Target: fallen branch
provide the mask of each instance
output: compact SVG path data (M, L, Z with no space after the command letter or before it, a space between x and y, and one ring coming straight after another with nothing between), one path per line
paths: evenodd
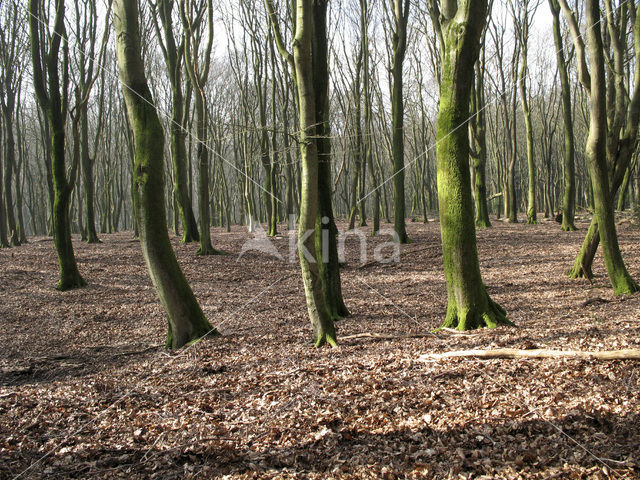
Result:
M475 335L481 334L486 332L489 330L483 329L468 331L462 331L455 329L444 327L437 330L439 332L445 332L454 335L470 336Z
M429 332L425 333L416 334L400 335L387 335L364 333L339 337L339 340L351 340L364 338L368 338L380 340L392 340L409 339L430 338L435 335L432 333Z
M468 350L447 352L440 354L424 354L419 357L419 361L430 361L454 358L472 358L495 359L516 359L520 358L541 359L566 358L592 359L599 360L640 360L640 350L636 349L609 351L603 351L587 352L571 350L565 351L549 350L545 349L523 350L512 349L506 348L507 349L485 350Z

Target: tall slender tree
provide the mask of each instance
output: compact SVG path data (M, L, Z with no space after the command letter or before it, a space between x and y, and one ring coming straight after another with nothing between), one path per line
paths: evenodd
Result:
M532 116L530 106L530 97L527 86L529 71L528 61L530 29L535 12L541 0L510 0L516 34L520 47L520 69L518 77L518 83L525 127L528 171L527 208L527 225L537 224L537 170L535 159Z
M107 46L109 28L105 22L102 46L99 52L96 51L97 42L98 10L96 3L90 0L79 0L75 3L75 40L85 47L74 50L76 54L77 86L82 103L78 105L79 125L79 136L75 137L73 142L80 142L80 152L82 179L82 185L84 192L84 199L87 243L100 243L96 228L95 209L95 188L94 169L96 152L90 152L89 129L88 100L95 82L100 74L105 75L97 68L96 63L103 64ZM103 123L103 115L99 114L96 135L100 136ZM110 12L110 4L109 10L106 19Z
M392 84L391 100L392 108L393 138L392 143L394 199L394 227L399 243L406 244L409 240L406 230L405 183L404 136L404 118L403 67L406 54L408 35L407 31L410 7L410 0L393 0L392 5L393 28L392 35L392 64L391 68Z
M556 50L557 64L561 85L564 132L564 186L562 216L562 231L575 231L576 186L575 181L575 146L573 116L573 111L571 101L571 86L569 78L567 62L565 56L564 40L562 34L560 22L560 8L558 0L548 0L553 18L553 26L554 42Z
M219 254L220 252L214 249L211 243L210 232L209 179L209 156L207 98L205 90L210 68L214 34L213 5L211 0L202 0L198 2L191 0L180 2L180 13L183 25L185 39L184 44L184 60L186 69L194 94L198 167L198 184L200 228L200 245L197 255L206 255ZM203 49L200 48L204 29L203 25L206 20L207 36Z
M483 228L491 227L487 197L486 165L487 161L486 116L485 112L486 108L484 88L484 81L486 65L485 58L485 49L482 48L480 57L475 66L474 84L471 95L471 119L469 124L470 128L471 157L475 175L474 180L476 212L476 226Z
M16 132L14 126L16 118L16 108L25 66L24 59L27 45L23 33L23 10L15 0L7 3L0 26L0 107L2 114L2 123L4 127L4 208L9 229L9 241L12 246L20 246L19 230L15 214L12 190L13 178L19 173L16 169L16 149L15 138ZM0 190L0 202L2 197Z
M84 286L86 282L79 273L73 249L69 212L69 206L77 165L73 165L71 173L67 179L65 156L65 127L69 102L68 94L69 86L69 57L65 21L65 9L64 0L55 0L55 11L53 31L49 35L50 40L48 50L42 52L41 25L46 25L44 14L46 2L42 0L29 0L29 18L34 89L41 108L47 116L52 139L51 162L54 189L53 220L54 239L59 261L59 280L57 288L63 291ZM59 57L62 48L62 65Z
M295 32L293 42L293 53L289 52L284 44L272 0L265 0L266 5L278 50L292 67L298 94L299 126L299 141L302 170L301 175L301 195L299 221L299 239L298 246L307 307L313 331L313 341L316 348L326 344L336 346L337 342L333 316L329 309L323 277L319 264L323 259L322 253L317 251L317 237L322 234L323 227L330 227L332 217L320 217L321 207L319 188L320 140L329 140L322 132L328 125L322 126L326 118L323 113L319 115L317 109L328 107L328 103L316 90L318 80L313 78L322 69L327 69L326 65L321 64L327 53L314 52L314 47L318 42L314 35L326 35L321 23L326 21L326 8L327 0L295 0ZM322 72L322 81L327 81Z
M343 300L337 245L338 230L335 221L332 202L332 156L331 145L328 52L327 19L328 0L313 0L313 26L312 49L313 85L315 101L317 145L318 155L318 198L319 206L316 224L316 256L320 261L319 268L322 279L322 285L327 307L331 316L334 320L351 315Z
M171 155L173 168L174 192L182 221L183 231L182 242L188 243L200 240L197 225L193 210L188 181L189 181L188 163L185 139L186 115L185 106L186 104L182 78L184 55L183 34L180 43L176 42L176 35L173 24L174 16L173 9L175 0L159 0L150 3L153 9L152 19L167 68L171 88L172 104L170 131Z

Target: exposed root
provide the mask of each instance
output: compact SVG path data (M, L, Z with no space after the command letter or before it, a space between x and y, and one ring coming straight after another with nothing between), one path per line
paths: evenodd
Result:
M450 302L446 319L441 329L453 329L461 331L472 330L482 328L496 328L501 325L514 326L516 325L508 319L506 315L506 311L497 303L492 300L487 293L487 306L486 311L476 310L472 310L460 311L454 303Z

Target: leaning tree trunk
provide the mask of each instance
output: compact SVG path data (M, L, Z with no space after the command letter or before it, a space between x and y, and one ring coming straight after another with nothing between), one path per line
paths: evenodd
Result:
M602 37L599 29L589 28L587 32L587 42L590 55L589 60L591 72L590 114L589 133L586 146L587 161L592 181L595 207L595 215L601 239L603 255L611 283L616 294L632 293L638 291L640 288L627 271L619 246L615 223L614 200L612 195L607 164L607 153L606 149L607 135L606 95L605 88L606 84ZM587 24L593 25L600 21L600 14L599 3L595 0L587 0L586 12Z
M154 285L168 315L169 328L167 346L177 348L206 335L217 334L205 317L178 263L169 239L164 198L164 149L163 132L146 79L141 55L137 0L115 0L114 5L114 25L117 42L117 57L127 112L134 136L135 154L133 171L135 196L134 206L139 228L142 250Z
M487 14L487 0L466 0L457 7L456 2L443 1L442 20L442 76L437 129L438 191L444 266L448 292L448 306L446 319L443 326L465 330L487 326L492 328L502 324L510 324L503 309L489 297L481 276L478 256L469 165L469 141L467 129L458 127L468 122L471 89L473 85L473 67L478 58L479 50L479 39L485 23Z

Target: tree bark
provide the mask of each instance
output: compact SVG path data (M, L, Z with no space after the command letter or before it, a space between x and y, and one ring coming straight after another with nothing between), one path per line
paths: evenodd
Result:
M65 124L68 107L68 51L64 21L64 0L55 0L55 24L48 52L41 52L39 21L42 5L40 0L29 0L31 49L33 64L33 82L39 104L47 116L52 141L51 158L51 168L53 180L54 194L52 217L54 240L59 262L59 281L56 288L63 291L81 287L87 284L78 271L72 243L69 215L70 201L75 173L70 174L71 182L67 180L65 157ZM60 47L63 53L62 74L62 85L59 73L59 59ZM44 73L45 69L48 85L45 86Z
M154 285L168 315L169 326L167 344L171 348L177 348L206 335L217 335L205 317L178 263L169 239L165 208L163 159L164 155L164 135L145 76L140 50L140 39L137 0L114 0L114 27L116 32L118 65L129 121L133 132L135 147L134 169L135 209L139 227L142 250Z
M575 216L576 194L575 171L575 146L573 122L571 99L571 89L564 52L564 43L561 32L559 15L560 7L557 0L549 0L553 18L553 29L557 60L558 71L560 76L563 110L564 134L564 186L561 230L566 231L575 231Z
M320 259L319 267L326 304L332 319L336 320L351 315L343 300L337 246L338 231L335 221L332 203L332 160L330 132L330 117L328 55L328 42L326 29L328 0L313 0L313 38L312 43L313 87L315 96L316 128L318 157L318 196L319 206L316 224L316 258Z
M326 303L319 269L314 234L319 210L318 187L318 146L316 141L317 133L316 98L313 75L312 45L314 22L313 18L314 12L312 0L296 0L296 29L293 44L293 55L299 96L300 148L302 169L301 180L301 196L299 230L299 253L308 311L313 331L313 342L317 348L327 343L333 346L337 345L335 327Z
M403 66L407 44L407 27L410 3L408 0L393 0L393 17L395 21L395 28L392 41L393 58L391 71L392 81L391 101L392 105L392 144L394 199L394 227L398 243L407 244L409 240L406 230L405 183L404 166L404 114L403 73Z
M172 94L172 108L170 125L170 144L174 182L174 192L177 200L183 228L182 243L189 243L199 240L199 234L190 196L188 182L187 157L183 119L185 107L185 100L183 92L181 73L182 69L182 46L176 44L172 21L174 0L159 0L157 5L165 42L161 45L168 71ZM159 38L161 38L160 27L156 22L156 15L153 15L154 23Z
M589 58L591 78L590 107L591 111L589 127L589 133L586 146L586 154L594 192L595 212L601 239L604 258L610 280L616 294L632 293L638 291L640 287L630 276L623 261L617 238L613 200L610 189L609 174L607 166L607 150L606 81L602 37L599 29L589 28L587 32L587 43L589 51ZM586 7L587 25L593 25L600 21L600 14L599 3L595 0L587 0Z
M465 0L455 8L450 5L443 9L442 32L442 76L437 128L438 188L444 269L447 282L448 298L447 314L443 327L469 330L486 326L492 328L502 324L511 324L502 308L489 297L481 277L478 255L469 166L469 139L467 129L458 127L468 122L470 98L474 75L473 68L479 56L479 40L487 18L487 0Z

